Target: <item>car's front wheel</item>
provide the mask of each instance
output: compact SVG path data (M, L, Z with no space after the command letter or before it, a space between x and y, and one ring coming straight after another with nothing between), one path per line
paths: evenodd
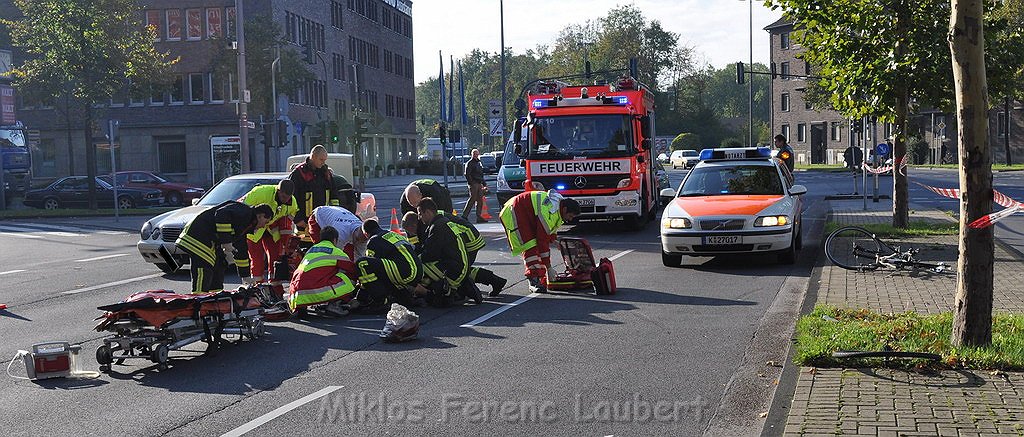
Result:
M166 201L170 206L181 206L182 204L183 197L181 193L173 191L167 194Z
M778 252L777 257L779 263L786 265L791 265L795 263L797 256L797 243L796 238L794 238L788 248Z
M671 254L662 252L662 257L663 265L669 267L678 267L682 260L682 255L678 254Z

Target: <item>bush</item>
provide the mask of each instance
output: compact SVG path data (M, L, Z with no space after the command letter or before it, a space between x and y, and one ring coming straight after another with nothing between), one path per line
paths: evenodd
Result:
M930 151L930 147L926 141L919 139L911 139L908 149L914 164L918 165L923 164L927 161Z
M701 139L699 135L694 133L682 133L674 138L670 146L671 150L698 150L701 142Z
M733 137L729 137L731 138L726 138L722 140L721 145L722 148L730 148L743 147L743 143L740 139Z

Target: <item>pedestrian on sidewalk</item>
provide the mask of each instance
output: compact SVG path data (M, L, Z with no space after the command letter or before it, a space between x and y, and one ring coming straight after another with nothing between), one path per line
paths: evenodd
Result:
M486 185L483 168L480 159L480 154L479 149L472 149L472 158L467 162L465 175L469 189L469 199L462 213L462 217L468 220L468 216L474 205L476 206L476 223L487 223L486 219L482 217L482 213L484 198L483 198Z
M788 143L788 139L783 135L779 134L774 137L774 144L778 152L776 157L782 161L790 172L794 171L795 159L795 154L793 148Z

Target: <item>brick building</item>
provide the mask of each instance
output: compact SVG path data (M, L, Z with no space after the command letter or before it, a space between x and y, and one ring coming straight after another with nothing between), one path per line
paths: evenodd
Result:
M852 144L878 144L892 137L893 127L890 123L867 123L860 143L852 136L848 120L836 111L814 107L803 98L808 80L789 76L790 74L809 75L811 70L807 63L796 56L802 51L799 42L793 37L794 21L784 17L764 28L771 38L771 61L777 74L771 83L772 106L771 125L773 132L786 136L797 154L796 162L810 164L842 164L843 151ZM910 136L924 140L930 148L921 161L927 163L940 163L945 153L947 161L956 161L956 116L929 108L909 115ZM1024 108L1021 103L1014 101L1007 105L1001 101L989 103L993 106L989 113L989 139L993 162L1006 163L1006 143L1008 138L1010 152L1014 162L1024 162Z
M279 118L286 123L288 143L282 148L266 148L260 139L261 115L268 126L272 124L272 114L248 113L258 127L249 131L251 171L283 170L286 156L307 153L320 136L320 121L339 121L341 144L326 144L331 151L352 152L345 139L350 133L354 111L363 111L370 119L370 139L364 149L366 167L385 169L416 153L418 136L415 127L411 0L244 0L245 20L264 14L279 26L288 44L281 49L301 52L308 39L315 51L316 64L307 67L317 77L290 95L279 92ZM140 2L140 21L157 29L156 48L178 58L170 89L141 96L115 96L101 106L105 117L120 120L118 169L152 170L172 179L208 187L229 173L237 172L238 157L214 152L238 150L239 123L237 114L238 88L235 74L217 75L213 66L218 52L234 38L236 19L234 0L144 0ZM86 173L83 135L74 122L69 133L65 116L56 109L21 102L18 119L41 133L33 154L36 179ZM101 148L97 155L99 173L110 171L109 151ZM12 9L7 0L1 11L8 17ZM104 132L97 130L95 136L100 143ZM252 101L266 97L253 95Z

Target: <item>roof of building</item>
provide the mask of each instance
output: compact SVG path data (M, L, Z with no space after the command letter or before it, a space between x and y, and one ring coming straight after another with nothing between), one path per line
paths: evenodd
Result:
M795 20L785 15L776 21L769 25L762 29L770 32L775 29L781 28L789 26L790 27L795 24Z

